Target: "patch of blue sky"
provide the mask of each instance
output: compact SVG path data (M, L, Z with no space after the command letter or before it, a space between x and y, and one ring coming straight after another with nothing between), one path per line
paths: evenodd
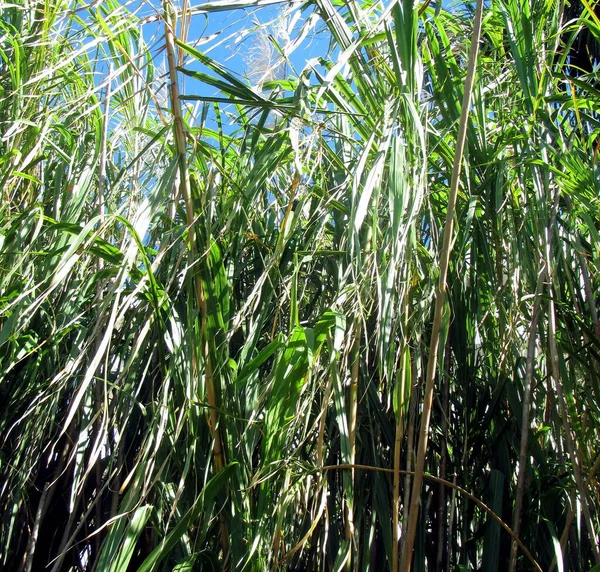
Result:
M263 79L284 79L289 76L297 77L306 66L308 61L327 53L329 48L328 35L319 32L324 26L313 13L313 7L302 10L300 1L250 0L217 0L194 4L180 0L179 9L185 7L189 15L189 27L187 31L182 30L180 17L178 36L186 35L185 41L222 66L230 73L259 92ZM164 71L164 31L162 19L162 3L156 0L137 0L130 4L130 8L140 20L143 36L153 53L157 69ZM207 83L180 75L180 92L187 95L210 98L219 97L219 89ZM183 66L189 70L214 74L199 62L186 58Z

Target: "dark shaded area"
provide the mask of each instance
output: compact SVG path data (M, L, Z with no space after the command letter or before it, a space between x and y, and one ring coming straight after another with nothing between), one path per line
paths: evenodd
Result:
M578 31L569 49L567 62L568 64L567 74L576 77L593 72L594 65L598 63L600 54L600 44L586 25L580 30ZM574 0L566 4L564 14L563 23L574 22L584 14L585 7L581 0ZM570 30L563 34L561 39L564 45L567 45L571 38L573 32ZM600 8L597 4L594 8L594 12L597 17L600 17Z

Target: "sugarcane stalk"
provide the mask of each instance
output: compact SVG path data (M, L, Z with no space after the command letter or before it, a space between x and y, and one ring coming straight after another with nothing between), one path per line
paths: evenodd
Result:
M165 40L170 82L169 89L173 119L173 127L179 166L179 191L184 203L187 227L187 239L190 256L193 261L197 259L198 251L189 173L187 162L186 138L184 128L179 93L177 71L177 58L175 46L175 34L176 24L174 16L175 12L171 0L166 0L164 6ZM200 272L194 275L194 286L197 305L200 313L200 343L203 356L207 398L210 413L208 422L213 444L213 455L216 472L220 471L225 465L225 457L218 426L219 419L218 414L217 391L210 352L209 340L207 334L207 302ZM224 555L228 553L229 544L226 523L221 516L221 542ZM201 371L196 362L193 367L197 372Z
M451 250L454 225L454 214L465 146L471 97L473 89L482 23L483 0L478 0L476 10L467 67L463 99L454 159L442 247L440 254L440 266L429 355L427 366L424 398L415 471L412 490L405 548L403 552L404 562L401 570L410 572L419 510L429 426L433 399L434 381L436 370L443 311L446 297L446 280Z
M349 434L350 464L353 465L356 459L356 438L357 416L358 392L358 383L360 368L360 348L361 324L359 319L356 325L353 348L351 353L352 358L349 403ZM352 553L352 544L354 536L354 498L347 499L346 510L346 524L345 535L350 544L350 553ZM355 478L354 470L351 470L351 489L354 490ZM351 557L346 562L348 570L351 563Z
M513 522L513 530L516 536L520 536L521 517L525 486L525 478L527 469L529 424L531 404L531 388L533 383L536 343L537 337L536 333L540 315L540 307L544 281L546 274L545 266L539 273L530 327L526 364L526 372L523 391L520 450L519 455L519 470L517 478L517 484ZM516 567L517 547L513 541L510 559L510 570L514 571Z

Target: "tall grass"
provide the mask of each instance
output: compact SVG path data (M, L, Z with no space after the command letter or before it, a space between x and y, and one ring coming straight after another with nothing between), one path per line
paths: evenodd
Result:
M569 47L583 36L597 42L600 21L586 2L577 19L567 19L564 3L521 0L485 3L480 38L472 34L474 5L450 8L434 3L313 0L280 6L291 27L284 46L259 26L258 38L269 38L287 76L263 74L255 87L210 56L190 35L198 15L227 10L242 14L265 3L249 1L149 6L40 0L0 6L0 177L2 188L0 235L0 563L6 570L409 570L590 570L599 563L598 488L600 413L598 296L600 251L597 72L575 68ZM330 47L299 69L293 53L311 33L322 33ZM143 25L158 16L161 30L152 46L144 42Z

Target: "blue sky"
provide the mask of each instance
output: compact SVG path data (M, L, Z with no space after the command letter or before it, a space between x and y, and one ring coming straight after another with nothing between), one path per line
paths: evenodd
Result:
M193 15L188 36L188 42L235 73L242 77L252 73L252 67L248 56L256 49L257 37L256 31L259 25L276 21L286 4L282 2L261 7L220 11ZM137 7L133 10L145 22L142 27L145 40L153 47L153 53L164 46L162 21L151 18L162 11L161 1L155 0L138 0L132 5ZM291 62L298 73L303 69L308 59L327 51L326 35L310 34L307 38L291 57ZM185 77L185 92L189 94L212 96L216 95L214 88ZM307 18L307 13L302 20L295 22L294 29L298 29ZM198 6L200 2L191 2L192 7ZM163 56L158 55L156 65L160 62ZM197 68L197 63L186 67ZM273 33L273 27L267 28Z

